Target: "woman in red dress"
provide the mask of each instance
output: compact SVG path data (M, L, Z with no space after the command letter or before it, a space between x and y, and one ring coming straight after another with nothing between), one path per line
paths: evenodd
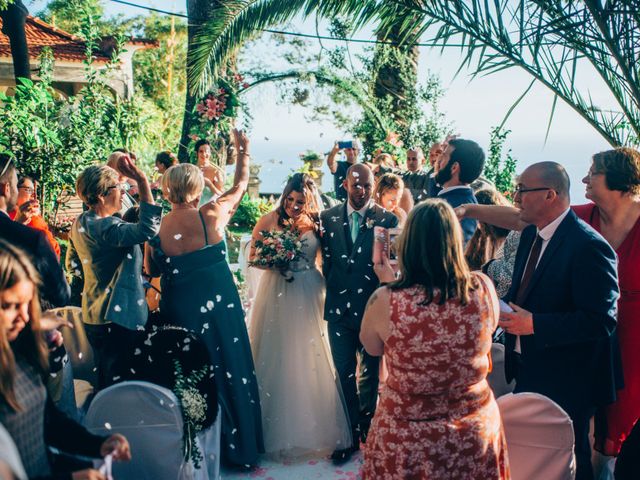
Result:
M489 279L482 274L468 271L462 248L462 233L452 208L443 200L426 200L413 209L399 241L400 279L396 281L388 261L374 267L381 281L392 281L390 285L379 289L371 296L362 323L360 338L369 355L380 355L384 352L387 361L388 379L382 391L364 450L363 479L429 479L462 478L490 480L510 478L505 440L498 407L486 378L490 365L491 335L497 325L499 313L497 296Z
M604 429L597 428L595 448L606 455L617 455L623 442L640 416L640 152L629 148L618 148L594 155L590 171L582 180L586 187L586 197L594 203L572 207L576 214L601 234L616 251L618 258L618 274L621 295L618 304L618 322L617 331L622 359L622 367L624 378L624 388L618 391L618 400L605 408L604 419L606 423Z

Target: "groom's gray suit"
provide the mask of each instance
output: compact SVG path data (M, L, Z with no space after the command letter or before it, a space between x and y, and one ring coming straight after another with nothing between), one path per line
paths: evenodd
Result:
M322 232L321 236L323 263L323 271L326 281L326 295L324 317L328 322L329 338L333 360L338 373L347 405L355 442L360 432L366 435L375 409L377 397L379 358L367 355L359 340L360 325L367 301L379 284L373 269L372 254L374 225L389 228L397 226L397 217L372 203L361 221L357 237L352 242L350 224L347 215L347 204L343 203L321 213ZM361 365L358 386L356 390L356 376L357 356Z

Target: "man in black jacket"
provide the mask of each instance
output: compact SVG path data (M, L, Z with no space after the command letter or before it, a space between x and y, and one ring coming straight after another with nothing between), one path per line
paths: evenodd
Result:
M373 227L380 226L388 228L397 226L397 217L372 203L371 198L374 179L371 169L363 164L355 164L349 168L344 184L348 197L347 201L321 213L323 269L327 290L323 317L328 321L328 330L332 356L341 384L347 406L353 434L354 443L351 449L336 451L332 457L337 462L345 461L358 448L360 438L365 439L375 409L377 397L379 358L368 355L359 341L359 331L365 307L369 297L379 284L373 269L372 253L373 245ZM358 387L356 389L356 367L359 362L360 368Z
M578 219L570 209L569 178L564 168L555 162L540 162L529 167L523 172L515 189L514 202L520 210L521 220L530 224L522 233L515 261L512 284L507 298L515 312L501 312L500 326L506 331L506 380L516 379L515 392L534 392L547 396L565 410L573 421L577 469L576 480L593 480L589 436L590 420L597 408L615 400L615 392L620 387L621 373L616 333L616 305L619 295L615 252L603 237L587 224Z
M0 237L23 250L29 255L41 278L40 296L46 307L61 307L67 304L70 298L70 289L58 259L49 244L44 233L13 221L9 217L8 212L15 209L18 193L17 185L18 181L17 172L12 158L5 154L0 154Z

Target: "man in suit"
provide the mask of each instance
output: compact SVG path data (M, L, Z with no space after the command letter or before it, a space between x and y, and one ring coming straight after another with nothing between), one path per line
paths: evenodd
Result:
M437 197L446 201L454 208L463 204L478 203L471 187L471 183L477 180L483 170L485 159L484 152L475 141L454 138L449 140L438 160L438 166L435 181L443 188L437 193ZM476 219L465 218L461 222L465 244L471 239L477 227Z
M0 154L0 237L23 250L29 255L41 278L40 296L45 307L61 307L67 304L70 298L70 289L60 264L44 233L14 221L10 219L8 212L13 211L17 205L18 191L18 180L16 168L11 157L5 154Z
M371 202L374 177L369 167L363 164L355 164L349 168L344 184L348 197L347 202L321 212L323 268L327 288L324 317L328 322L328 330L332 356L340 381L347 406L353 434L353 444L351 448L334 452L332 457L336 463L346 461L359 447L360 438L364 441L375 409L377 397L379 358L368 355L359 340L360 325L366 304L370 296L378 286L378 281L373 269L372 253L373 247L373 226L380 226L388 228L397 226L397 217ZM356 367L360 359L359 382L356 388Z
M536 392L548 397L560 405L573 420L578 480L592 479L591 452L588 436L590 419L598 406L614 401L620 373L616 347L616 304L619 294L615 253L606 241L594 230L576 217L569 207L569 177L562 166L554 162L541 162L531 166L523 172L516 187L514 199L522 220L530 225L523 230L516 257L512 283L507 298L515 312L501 314L500 325L506 332L506 362L507 380L516 379L515 392Z

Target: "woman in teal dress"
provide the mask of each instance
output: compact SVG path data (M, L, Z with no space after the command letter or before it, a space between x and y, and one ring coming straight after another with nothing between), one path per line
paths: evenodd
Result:
M154 276L161 274L162 297L159 311L165 321L191 330L201 336L209 351L214 370L222 416L222 430L221 453L223 459L230 464L249 466L257 464L258 454L264 451L259 394L241 300L225 257L224 230L241 199L247 186L249 173L248 162L248 139L242 132L234 131L234 140L239 153L233 186L216 200L198 207L204 184L202 172L195 165L185 164L173 166L163 176L163 195L172 203L172 211L163 218L158 236L150 242L145 254L145 265L147 272Z

